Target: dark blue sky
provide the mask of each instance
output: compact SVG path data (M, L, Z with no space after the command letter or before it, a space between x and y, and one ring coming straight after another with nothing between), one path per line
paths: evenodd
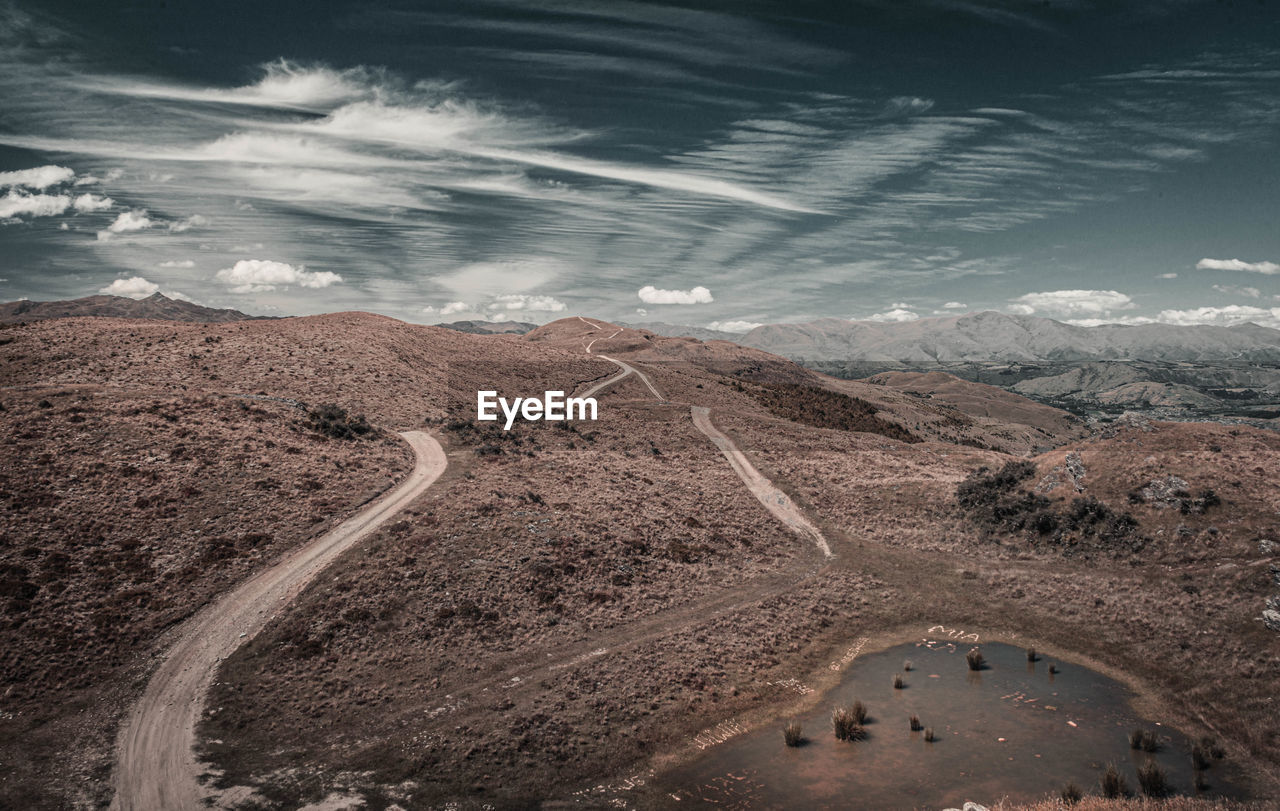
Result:
M955 0L665 5L609 2L139 3L118 5L47 1L0 5L0 173L0 218L0 298L58 298L109 290L139 296L155 290L258 313L366 309L426 322L476 316L542 321L576 311L613 319L729 326L830 316L902 320L988 308L1075 320L1280 323L1280 157L1280 6L1270 2L992 2Z

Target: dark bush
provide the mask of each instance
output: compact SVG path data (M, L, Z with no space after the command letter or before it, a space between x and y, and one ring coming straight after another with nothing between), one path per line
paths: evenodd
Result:
M978 671L982 669L984 664L984 658L979 649L975 648L969 651L966 655L966 659L968 666L971 671Z
M798 747L803 743L802 728L801 724L795 720L787 724L783 730L785 745L789 747Z
M857 719L854 707L845 707L834 710L832 717L833 729L836 739L843 741L857 741L865 737L865 731L861 723Z
M335 404L325 404L311 410L308 414L310 425L313 429L326 436L337 439L348 440L369 435L374 430L363 415L349 416L346 410Z
M1079 803L1083 798L1083 794L1080 788L1073 783L1069 783L1060 791L1060 798L1064 804L1071 805Z
M1114 799L1128 795L1128 788L1124 779L1119 770L1114 763L1109 763L1100 780L1103 797Z
M1142 792L1149 797L1157 798L1165 796L1168 791L1166 775L1163 769L1154 761L1149 761L1138 769L1138 779Z

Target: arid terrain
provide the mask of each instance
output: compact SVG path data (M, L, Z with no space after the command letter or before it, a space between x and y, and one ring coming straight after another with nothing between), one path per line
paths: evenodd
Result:
M1280 636L1258 619L1277 595L1280 493L1272 475L1280 436L1253 427L1121 420L1100 430L1012 393L942 375L839 381L734 343L668 337L572 316L520 335L472 335L360 313L204 325L100 318L53 319L0 330L4 582L0 806L101 807L112 801L115 736L161 661L201 608L358 512L410 471L413 455L395 431L428 430L446 449L448 468L422 495L341 556L217 668L197 732L208 794L219 805L249 808L364 802L368 807L661 807L670 802L649 790L648 776L738 731L782 718L834 682L857 641L865 651L917 638L936 625L969 630L1088 664L1133 686L1146 710L1194 735L1214 734L1259 801L1278 796ZM499 424L475 421L475 391L584 393L599 386L597 422ZM769 486L798 522L784 522L745 485L752 472ZM1180 799L1172 807L1214 807Z

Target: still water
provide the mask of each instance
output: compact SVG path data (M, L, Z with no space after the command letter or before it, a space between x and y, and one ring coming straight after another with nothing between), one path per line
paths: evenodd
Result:
M1196 795L1189 740L1175 730L1138 716L1130 706L1131 692L1125 685L1084 667L1043 657L1032 664L1023 649L1001 644L981 645L986 667L972 672L964 657L973 645L932 639L861 657L852 662L841 682L809 714L799 717L806 742L801 747L785 747L781 730L788 718L715 746L691 762L657 778L661 795L686 807L712 803L722 808L959 808L967 800L989 805L1005 798L1015 802L1040 799L1074 781L1086 794L1100 794L1099 779L1108 762L1116 764L1132 792L1138 793L1137 769L1153 758L1163 768L1174 793ZM860 699L870 711L863 741L838 741L832 732L831 710ZM1231 780L1231 762L1216 759L1201 775L1210 796L1241 797ZM1153 731L1161 742L1153 754L1129 748L1128 733L1139 726ZM909 717L915 713L936 738L926 743L923 731L910 731ZM901 673L906 687L896 690L891 682Z

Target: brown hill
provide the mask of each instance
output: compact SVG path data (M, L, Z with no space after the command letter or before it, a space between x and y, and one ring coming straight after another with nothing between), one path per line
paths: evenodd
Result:
M964 380L943 372L886 372L867 378L867 382L915 394L950 405L973 417L1028 426L1043 432L1056 442L1065 437L1083 437L1087 432L1082 421L1067 412L1041 404L1027 398L993 386Z
M171 299L158 292L140 300L110 295L97 295L72 300L43 302L23 300L0 304L0 323L19 323L56 318L79 317L105 317L139 319L151 319L182 322L221 323L249 320L262 317L250 316L233 309L215 309L180 300Z
M1164 718L1199 728L1180 691L1191 679L1213 689L1214 716L1254 719L1225 727L1232 758L1275 758L1258 747L1280 723L1262 698L1280 667L1253 615L1262 596L1245 553L1259 533L1274 533L1275 488L1261 472L1275 441L1249 428L1210 437L1199 428L1099 437L1077 446L1102 499L1146 483L1104 471L1114 455L1136 466L1147 444L1198 493L1214 487L1233 509L1185 518L1199 546L1151 544L1156 557L1103 568L1016 535L987 537L956 505L956 489L980 465L996 470L1014 458L992 449L1048 442L1041 429L968 414L948 403L882 385L822 377L769 354L724 343L661 338L587 319L563 319L522 337L471 335L357 312L218 325L71 317L4 328L0 354L1 648L0 806L29 808L108 805L111 746L119 721L181 621L231 582L246 577L345 516L408 466L403 446L386 431L426 425L447 446L449 471L420 499L328 570L218 671L201 728L203 755L239 804L294 808L338 792L416 808L477 799L506 808L560 800L691 751L689 741L724 718L770 718L798 699L779 683L822 684L854 639L913 640L938 621L1058 647L1137 673L1176 709ZM581 391L619 373L600 349L645 373L662 393L661 403L634 375L599 393L600 420L575 424L518 423L510 432L472 419L478 387L518 396L556 388ZM691 405L710 407L713 423L831 539L830 560L766 511L691 417ZM375 431L366 439L335 440L310 415L325 403L367 416ZM1180 532L1157 507L1132 506L1145 532ZM1067 462L1061 450L1039 458L1034 484ZM1194 618L1212 615L1215 636L1192 635ZM1178 673L1161 667L1173 650Z

